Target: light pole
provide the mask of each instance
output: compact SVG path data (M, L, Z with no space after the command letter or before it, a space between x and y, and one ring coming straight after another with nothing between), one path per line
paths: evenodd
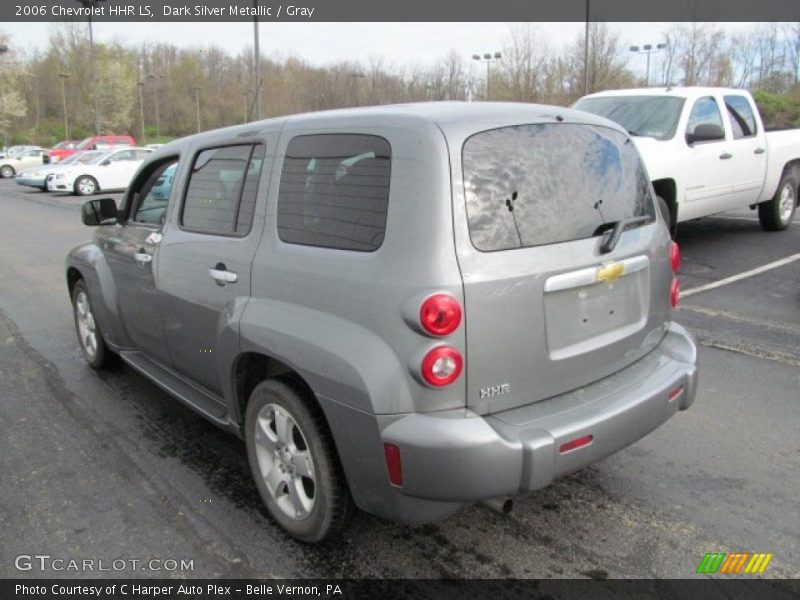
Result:
M60 72L59 76L62 80L62 95L63 113L65 132L65 140L69 140L68 112L67 114L66 88L66 80L70 77L70 73Z
M100 129L99 100L97 90L96 65L95 60L95 54L92 19L90 11L87 17L89 29L90 53L90 63L91 73L90 84L92 89L91 94L92 92L94 111L94 131L95 135L99 135ZM99 0L77 0L80 4L89 9L93 9Z
M255 90L254 103L254 120L261 120L261 90L260 67L260 51L259 40L258 17L254 15L254 86ZM253 0L254 14L257 16L258 0Z
M646 71L646 83L645 87L649 87L650 54L656 53L666 48L668 44L662 43L658 43L655 48L650 44L643 45L640 50L640 46L631 46L630 51L640 54L647 54Z
M143 91L144 85L145 87L145 82L140 79L137 83L139 100L140 110L141 132L142 144L146 144L146 136L144 116Z
M146 78L153 81L153 94L155 110L156 130L156 138L160 137L160 122L159 109L157 89L157 82L158 78L165 78L165 75L157 75L154 73L149 73Z
M486 82L486 100L489 101L490 99L490 69L491 63L501 60L501 53L499 52L492 53L484 53L482 56L478 54L473 54L472 59L478 61L482 60L486 62L487 71Z
M584 95L588 95L589 91L589 47L590 25L590 0L586 0L585 34L584 47Z
M355 96L356 106L360 106L360 79L362 79L366 76L361 72L354 72L350 74L353 79L354 85L354 92Z
M194 87L195 96L196 114L197 133L201 132L200 115L200 102L199 93L202 86L196 85Z

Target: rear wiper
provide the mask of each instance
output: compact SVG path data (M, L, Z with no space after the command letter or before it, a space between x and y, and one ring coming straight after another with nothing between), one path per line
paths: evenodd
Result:
M602 255L613 251L619 241L624 230L631 226L645 223L651 221L651 217L647 216L638 216L619 220L617 222L605 224L599 227L595 234L599 234L611 228L611 232L602 243L599 250Z

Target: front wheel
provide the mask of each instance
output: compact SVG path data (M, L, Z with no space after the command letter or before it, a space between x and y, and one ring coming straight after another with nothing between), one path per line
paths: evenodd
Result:
M758 214L760 223L765 230L772 231L778 231L785 230L792 222L797 206L797 199L798 181L788 173L782 177L775 195L772 200L762 203L758 205Z
M257 489L271 515L290 535L304 542L318 542L338 532L344 525L350 512L351 502L348 489L341 470L331 436L319 408L303 399L292 387L280 380L266 380L256 386L250 396L245 417L245 436L248 459Z
M0 178L10 178L14 176L15 172L14 168L9 165L4 165L0 170Z
M105 343L99 327L96 322L89 294L83 280L78 280L73 287L72 298L75 327L83 354L89 366L95 369L100 369L108 364L110 352Z
M81 176L76 181L74 185L74 191L76 195L84 196L96 194L98 187L97 181L92 176Z

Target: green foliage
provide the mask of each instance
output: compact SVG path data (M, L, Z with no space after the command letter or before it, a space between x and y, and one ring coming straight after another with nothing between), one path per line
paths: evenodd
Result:
M772 93L762 90L757 90L752 94L760 111L766 127L800 127L800 88L796 88L793 93L778 94Z

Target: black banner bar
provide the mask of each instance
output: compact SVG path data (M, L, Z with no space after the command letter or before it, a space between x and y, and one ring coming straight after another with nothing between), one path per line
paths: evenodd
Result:
M726 578L681 580L387 580L180 580L84 579L60 580L34 579L0 580L0 597L4 600L73 600L88 599L111 600L248 600L274 598L289 600L321 599L326 600L349 600L395 598L406 598L410 600L459 600L486 599L499 600L515 598L537 599L588 598L599 600L610 598L663 599L668 600L701 598L705 600L768 598L772 600L788 600L797 598L800 593L800 583L796 580L765 580L731 577Z
M63 21L91 17L94 21L137 22L169 21L179 22L249 21L257 17L260 21L331 22L525 22L586 21L588 16L590 21L621 22L643 21L656 22L699 21L734 22L753 21L800 21L800 2L792 0L503 0L254 0L134 0L4 0L0 5L0 20L11 22L36 21Z

